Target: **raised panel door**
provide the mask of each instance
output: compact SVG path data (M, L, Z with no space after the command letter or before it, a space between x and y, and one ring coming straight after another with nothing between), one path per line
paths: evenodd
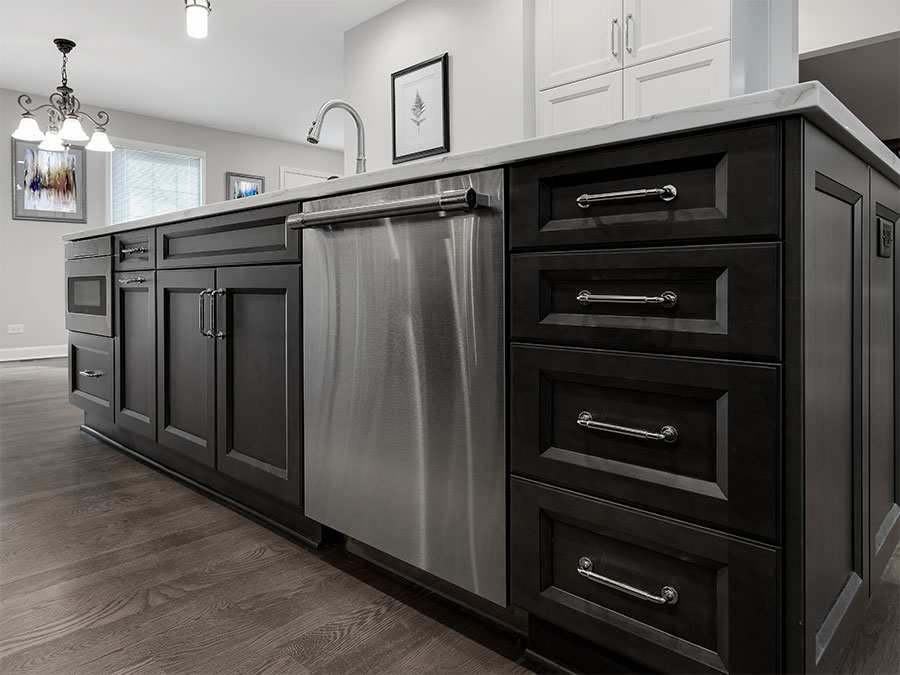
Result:
M155 271L119 272L114 275L116 338L115 355L116 361L115 396L116 418L118 425L152 440L156 440L156 318Z
M200 333L201 316L209 313L202 302L200 292L215 288L215 270L178 270L157 272L157 384L158 388L157 439L159 443L205 466L213 466L215 459L215 366L216 340Z
M231 478L266 494L298 507L301 503L300 467L302 424L301 386L302 382L300 316L300 265L217 269L216 324L220 336L217 347L217 469Z
M622 0L537 0L535 11L535 50L537 87L539 91L620 69L622 64L621 19Z
M624 69L623 88L624 92L623 107L624 119L639 117L727 98L730 94L730 43L725 42L715 45Z
M623 74L620 70L546 90L538 93L537 120L538 135L543 135L563 132L588 127L592 127L622 120L622 88Z
M624 66L634 65L665 57L728 39L731 33L731 0L623 0Z

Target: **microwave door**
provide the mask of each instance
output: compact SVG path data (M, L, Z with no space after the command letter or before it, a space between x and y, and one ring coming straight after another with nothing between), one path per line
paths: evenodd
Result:
M69 330L105 336L112 336L112 311L111 260L108 256L84 259L66 261L66 328Z

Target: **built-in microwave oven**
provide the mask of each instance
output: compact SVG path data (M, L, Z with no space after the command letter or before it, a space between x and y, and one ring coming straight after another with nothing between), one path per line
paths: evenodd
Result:
M71 331L88 333L112 337L112 259L110 254L109 237L85 242L74 242L66 246L66 328Z

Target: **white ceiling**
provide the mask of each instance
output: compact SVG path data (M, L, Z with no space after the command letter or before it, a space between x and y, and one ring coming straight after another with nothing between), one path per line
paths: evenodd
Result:
M60 36L77 42L68 64L69 84L83 103L293 142L304 142L309 125L322 101L343 95L343 32L401 2L401 0L212 0L208 39L198 40L186 36L183 0L0 0L0 87L47 96L59 85L61 56L51 41ZM337 117L327 120L322 132L321 147L343 149L343 120Z

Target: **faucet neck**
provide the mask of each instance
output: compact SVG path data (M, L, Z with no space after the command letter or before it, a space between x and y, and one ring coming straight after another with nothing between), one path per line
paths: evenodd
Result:
M357 110L347 102L341 99L333 99L324 103L320 108L316 116L313 126L318 132L321 128L322 122L327 112L334 108L339 108L345 110L353 119L357 128L357 148L356 171L357 174L366 172L365 143L365 133L362 119Z

